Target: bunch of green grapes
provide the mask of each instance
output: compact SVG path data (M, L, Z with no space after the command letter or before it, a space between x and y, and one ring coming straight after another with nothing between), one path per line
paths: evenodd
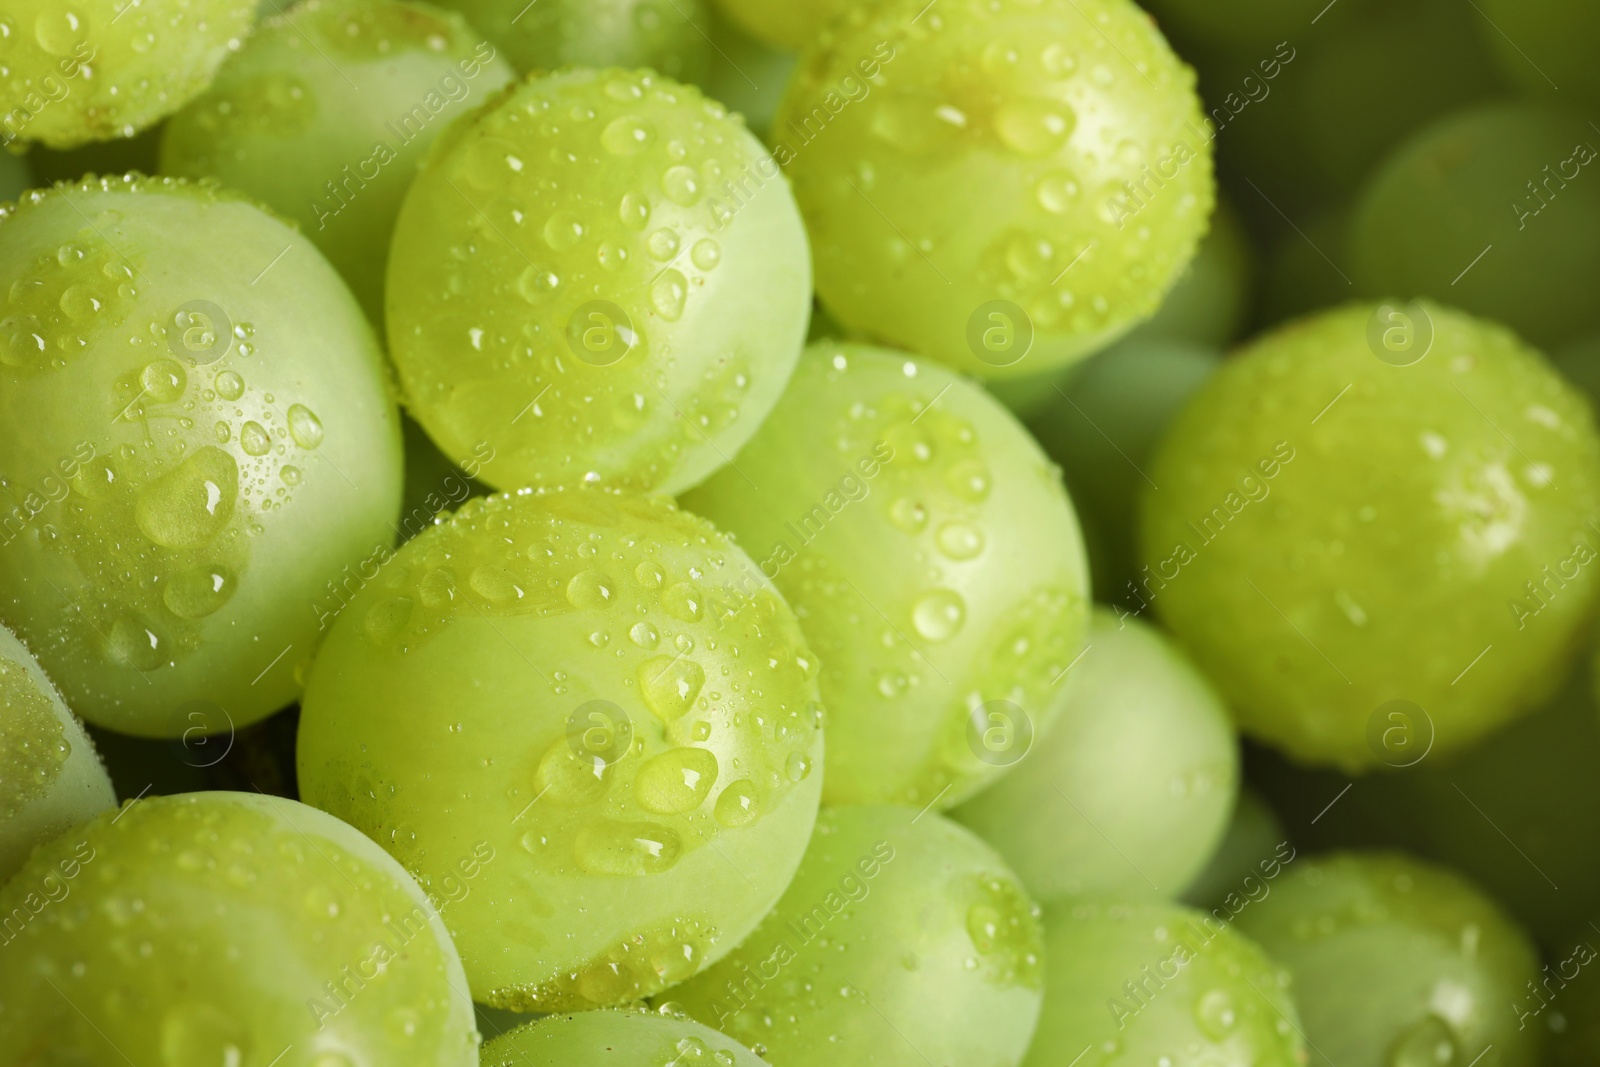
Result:
M1504 323L1537 344L1554 347L1600 329L1600 309L1586 294L1600 279L1600 182L1590 181L1600 139L1581 113L1564 113L1537 104L1490 105L1454 114L1422 130L1396 150L1370 178L1355 208L1349 240L1356 283L1371 297L1432 297Z
M1540 1028L1518 1026L1516 1008L1540 975L1536 953L1524 934L1487 897L1454 873L1396 853L1343 853L1299 860L1271 885L1270 893L1239 912L1238 927L1292 974L1294 991L1314 1067L1423 1067L1470 1063L1492 1048L1495 1061L1508 1067L1528 1067L1539 1062Z
M1077 1062L1096 1067L1117 1063L1146 1063L1174 1067L1203 1067L1216 1063L1245 1063L1263 1067L1303 1067L1306 1053L1287 973L1251 941L1211 915L1168 904L1148 903L1062 902L1044 911L1045 1002L1038 1031L1023 1067L1060 1067Z
M592 67L650 68L678 81L699 81L711 60L708 15L701 0L538 0L437 0L443 6L457 10L506 52L510 62L521 72L551 71L573 66Z
M1226 708L1208 683L1155 628L1102 609L1093 614L1084 656L1064 682L1063 711L1014 771L954 811L953 816L998 849L1037 900L1048 902L1066 897L1172 898L1196 877L1222 838L1234 808L1239 776L1237 743Z
M0 913L8 917L0 946L0 1064L301 1064L325 1067L386 1063L436 1067L475 1067L478 1041L461 964L433 902L384 851L345 824L293 801L257 794L206 792L136 801L43 845L0 893Z
M11 632L0 625L0 885L20 869L34 847L117 804L112 784L88 736L29 652Z
M61 148L134 135L177 110L203 90L228 54L239 50L255 19L255 0L5 0L0 5L0 145L21 139Z
M298 746L299 782L306 801L349 821L384 846L430 890L461 881L459 863L481 843L495 853L445 912L478 1001L523 1012L583 1009L630 1002L684 980L730 951L769 910L796 868L812 828L821 791L822 711L817 699L817 665L790 610L747 557L707 524L660 500L582 488L475 499L406 545L353 599L326 639L306 686Z
M1540 357L1498 326L1434 305L1360 305L1332 310L1265 335L1226 363L1180 414L1149 466L1142 530L1143 567L1133 595L1156 610L1228 698L1242 727L1304 761L1357 769L1405 762L1405 749L1459 751L1538 703L1555 686L1600 587L1599 571L1582 566L1587 525L1600 517L1600 442L1588 404Z
M395 232L388 283L388 335L410 410L457 463L486 441L495 447L481 477L500 489L599 481L668 493L686 490L729 461L776 403L802 348L810 306L810 271L804 229L787 185L766 153L738 120L694 89L643 72L576 70L527 81L442 137L407 197Z
M815 40L829 21L848 8L843 0L716 0L721 10L743 30L772 47L792 51L805 48Z
M1055 471L1015 419L977 386L935 365L882 349L822 342L809 349L777 409L733 464L683 499L684 505L733 533L792 604L822 660L821 687L829 715L829 770L824 792L829 803L955 804L1022 758L1035 732L1044 730L1062 700L1061 680L1083 646L1089 593L1077 519Z
M666 1067L766 1067L754 1054L717 1031L685 1017L654 1013L641 1008L634 1010L601 1010L572 1015L551 1015L485 1043L481 1058L482 1067L619 1067L623 1063Z
M0 213L0 449L7 477L0 484L0 617L26 641L75 711L93 723L144 736L177 737L196 726L189 712L203 704L207 730L249 725L292 701L301 686L296 676L357 572L392 545L401 481L398 423L373 333L341 280L306 239L250 203L212 187L129 176L35 192Z
M1600 33L1600 10L1582 0L1482 0L1483 19L1479 23L1479 30L1507 80L1521 88L1535 93L1573 96L1590 105L1600 100L1600 73L1593 61L1592 43Z
M1210 133L1194 90L1194 74L1174 56L1148 16L1128 0L1004 0L927 5L923 0L851 6L806 52L771 133L776 155L791 177L814 243L818 294L845 328L923 354L982 377L1012 377L1063 366L1101 348L1153 314L1196 251L1214 203Z
M395 217L425 152L443 129L476 101L487 99L513 78L511 67L459 16L413 0L305 0L290 13L267 19L244 49L223 66L211 88L168 122L161 146L161 171L191 178L211 178L245 192L295 222L339 270L374 323L383 322L383 282Z
M669 1005L745 1043L758 1055L780 1067L827 1067L846 1049L851 1063L875 1065L941 1063L1015 1067L1022 1061L1039 1016L1045 967L1037 908L998 855L980 840L937 814L911 808L866 806L824 811L795 879L758 928L725 960L671 992Z

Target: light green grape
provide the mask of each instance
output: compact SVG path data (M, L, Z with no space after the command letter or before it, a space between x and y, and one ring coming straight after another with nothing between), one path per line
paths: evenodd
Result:
M191 178L211 178L244 192L296 222L345 278L373 323L383 323L383 283L395 217L427 148L450 122L514 78L510 65L459 16L413 0L303 0L288 13L267 19L244 49L223 66L211 88L168 122L161 146L161 171Z
M1014 771L954 811L953 816L999 850L1035 898L1045 903L1065 897L1106 897L1126 900L1176 897L1198 874L1225 833L1238 791L1239 759L1236 739L1226 708L1210 685L1157 629L1099 608L1092 616L1086 651L1064 682L1063 710Z
M804 229L785 181L741 122L695 90L644 72L574 70L525 82L440 139L408 196L396 230L388 280L389 337L409 408L447 455L459 463L486 441L495 449L480 477L500 489L595 481L674 494L698 483L737 452L777 401L802 348L810 306L810 270ZM725 203L725 184L745 189L737 209Z
M707 13L701 0L514 0L437 0L442 6L456 9L507 53L507 58L521 72L549 71L571 66L649 68L678 81L700 80L710 60Z
M805 48L815 40L829 21L848 7L844 0L716 0L721 10L747 33L775 48L793 51Z
M752 1052L712 1029L688 1019L658 1014L642 1010L608 1010L549 1016L488 1042L482 1050L481 1067L621 1067L635 1064L647 1067L766 1067Z
M295 669L310 658L324 612L338 610L330 589L392 545L401 484L400 437L375 338L347 289L310 243L250 203L204 186L130 176L33 193L0 216L0 370L0 448L8 479L0 485L0 615L28 644L76 712L95 724L144 736L177 736L192 728L190 705L205 702L213 730L249 725L292 701L300 688Z
M1154 313L1194 254L1214 204L1211 145L1190 71L1174 56L1148 16L1128 0L965 0L928 7L925 0L851 6L806 52L771 133L775 156L791 176L814 243L818 295L845 327L984 377L1018 377L1066 365L1105 346Z
M0 202L15 200L27 189L33 186L34 181L27 157L6 151L0 150Z
M1046 995L1040 1026L1023 1067L1106 1067L1118 1063L1162 1064L1168 1067L1203 1067L1216 1063L1245 1063L1263 1067L1302 1067L1306 1055L1287 974L1254 944L1215 917L1170 904L1082 902L1049 905L1044 911Z
M792 605L822 661L821 688L829 714L829 769L824 791L828 804L895 803L953 805L1022 757L1033 734L1045 728L1061 702L1060 680L1083 646L1088 595L1078 523L1057 475L1027 433L979 387L939 367L886 350L824 342L809 348L783 401L734 464L682 499L684 505L734 534Z
M1253 789L1244 786L1238 791L1237 802L1226 832L1204 867L1180 897L1182 903L1203 909L1222 904L1236 905L1251 894L1267 873L1275 874L1273 863L1282 861L1285 850L1291 858L1294 852L1276 815Z
M354 598L322 645L303 702L298 751L299 783L306 800L351 822L393 853L428 888L447 886L474 840L488 842L497 855L445 910L478 1001L523 1012L583 1009L630 1002L682 981L731 950L772 906L793 873L812 829L821 787L822 735L815 662L788 607L744 555L708 524L660 500L580 489L475 499L404 547Z
M430 898L382 850L348 826L302 804L261 794L209 792L145 799L71 831L40 849L1 893L0 1064L217 1064L298 1067L401 1063L418 1067L476 1067L478 1040L459 958Z
M1529 104L1500 104L1454 114L1412 136L1372 175L1355 209L1349 243L1356 282L1369 296L1432 297L1507 324L1536 344L1553 347L1600 328L1600 306L1587 298L1586 289L1600 279L1600 182L1588 181L1600 139L1584 118Z
M1504 1067L1528 1067L1539 1062L1540 1031L1535 1027L1518 1028L1514 1008L1539 970L1533 946L1487 897L1454 873L1396 853L1344 853L1297 860L1272 886L1271 893L1240 912L1237 925L1290 973L1313 1067L1427 1067L1469 1063L1487 1051Z
M33 848L117 804L112 784L87 735L29 652L11 632L0 625L0 885L21 868Z
M1482 0L1479 30L1507 80L1526 90L1542 94L1559 94L1592 103L1600 100L1600 69L1596 68L1590 43L1600 34L1600 11L1584 0Z
M1134 595L1160 613L1205 672L1221 687L1243 728L1302 761L1358 769L1397 763L1405 737L1441 753L1460 750L1538 703L1558 681L1598 591L1587 524L1600 519L1600 443L1588 405L1535 353L1499 327L1434 304L1395 309L1359 304L1336 309L1267 334L1230 359L1177 417L1150 466L1141 540L1145 564ZM1547 568L1566 575L1539 592Z
M736 25L713 4L708 10L710 39L713 51L700 84L709 95L743 116L752 132L763 138L767 136L784 91L798 62L795 53L777 50L751 37Z
M239 49L255 18L255 0L37 0L0 0L0 144L22 139L62 148L134 135L173 113L203 90L228 54Z
M1016 1067L1021 1061L1039 1016L1043 977L1038 911L1001 858L977 837L936 814L911 808L867 806L823 811L799 871L775 908L741 946L715 967L669 993L671 1005L743 1042L774 1067L827 1067L844 1057L858 1067L890 1067L918 1063Z

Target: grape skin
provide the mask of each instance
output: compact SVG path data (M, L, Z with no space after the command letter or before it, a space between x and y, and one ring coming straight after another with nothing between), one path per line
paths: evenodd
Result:
M573 66L597 68L649 68L675 80L700 82L710 61L710 45L703 29L708 15L701 0L542 0L530 7L527 0L439 0L442 6L455 9L502 48L519 72L551 71Z
M573 1015L549 1016L489 1041L482 1050L481 1067L613 1067L620 1063L672 1067L766 1067L753 1053L710 1028L686 1018L658 1014L641 1010L602 1010Z

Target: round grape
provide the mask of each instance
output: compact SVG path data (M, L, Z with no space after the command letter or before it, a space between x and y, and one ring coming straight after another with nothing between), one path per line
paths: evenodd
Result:
M20 869L34 848L117 803L112 785L92 743L27 649L11 632L0 625L0 885Z
M747 33L773 47L792 51L802 49L814 41L828 22L847 7L845 0L716 0L722 11Z
M829 716L828 803L954 804L1022 758L1034 733L1044 729L1062 700L1058 683L1083 646L1088 595L1080 536L1070 502L1044 456L1013 418L977 386L937 366L882 349L822 342L808 350L783 401L735 463L682 501L735 535L789 600L822 659L821 686Z
M668 994L673 1006L743 1042L759 1055L780 1067L823 1067L837 1062L842 1049L857 1064L982 1064L986 1067L1014 1067L1020 1063L1039 1015L1044 967L1037 910L1000 857L978 838L938 815L911 808L870 806L823 811L798 873L775 908L741 946L713 968Z
M241 46L255 19L255 0L151 0L135 4L125 0L8 0L0 10L0 143L19 138L61 148L134 135L172 113L203 91L224 59Z
M925 0L853 7L822 34L803 59L771 134L776 157L791 176L814 243L818 295L845 327L987 378L1026 375L1070 363L1103 347L1154 313L1195 252L1214 204L1210 137L1194 89L1194 74L1173 55L1147 15L1128 0L1056 0L926 5Z
M161 171L192 178L211 178L242 191L294 221L340 271L374 323L383 323L383 282L395 217L427 148L453 119L513 79L511 67L457 15L411 0L305 0L288 13L267 19L243 50L224 65L210 89L168 122L161 146Z
M666 1016L640 1009L591 1011L575 1015L552 1015L487 1042L482 1051L481 1067L617 1067L623 1063L669 1067L765 1067L764 1062L742 1046L710 1028L686 1018Z
M679 81L699 81L709 64L710 43L706 33L707 13L701 0L538 0L437 0L443 6L457 10L506 52L510 62L521 72L548 71L571 66L649 68Z
M145 736L177 736L192 728L193 705L204 703L214 730L246 726L292 701L320 629L339 608L340 590L392 542L402 476L397 420L372 332L347 289L310 243L248 202L209 187L131 176L36 192L0 214L0 291L10 295L0 312L0 447L9 480L0 485L0 615L27 642L77 713L98 725Z
M1525 1067L1539 1062L1540 1030L1518 1027L1515 1010L1539 975L1537 958L1525 935L1487 898L1456 874L1396 853L1345 853L1297 860L1272 886L1271 893L1240 911L1238 927L1290 972L1313 1063L1320 1067L1419 1067L1470 1062L1490 1048L1505 1067Z
M0 914L7 915L0 973L0 1043L7 1064L260 1064L311 1065L401 1063L426 1067L476 1067L478 1037L459 959L431 899L382 850L347 825L294 801L258 794L206 792L136 801L44 845L0 894Z
M303 703L298 750L299 783L307 801L348 820L392 852L427 887L449 893L466 840L485 840L498 855L445 911L478 1001L522 1011L584 1009L633 1001L687 978L732 949L771 907L799 861L814 822L821 785L822 733L815 664L790 610L745 556L706 523L659 500L577 489L475 499L411 542L355 597L328 636L312 671Z
M1069 897L1173 898L1194 879L1221 840L1234 806L1239 774L1237 742L1224 705L1207 682L1157 630L1137 620L1100 609L1092 616L1086 651L1064 682L1063 711L1014 771L954 811L953 816L998 849L1037 900L1046 902Z
M1458 751L1537 703L1557 681L1600 585L1585 542L1600 514L1600 444L1588 406L1541 358L1500 327L1433 304L1341 307L1266 334L1229 360L1178 416L1150 466L1142 535L1144 567L1132 596L1158 610L1206 673L1222 688L1243 728L1305 761L1357 769L1405 763L1410 751Z

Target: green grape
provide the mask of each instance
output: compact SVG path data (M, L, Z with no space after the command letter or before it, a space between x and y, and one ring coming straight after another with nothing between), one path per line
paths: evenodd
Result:
M1225 833L1238 790L1239 751L1227 710L1210 685L1157 629L1099 608L1092 615L1085 653L1064 684L1063 710L1024 760L1009 774L951 814L999 850L1035 898L1046 903L1065 897L1174 898L1200 871Z
M1236 805L1226 832L1202 870L1191 882L1179 899L1184 903L1201 909L1220 904L1237 902L1241 895L1248 896L1252 890L1272 868L1274 858L1282 859L1281 849L1289 847L1282 825L1276 815L1253 789L1245 787L1239 791ZM1228 901L1231 893L1235 901Z
M295 699L296 669L311 656L332 583L392 544L401 482L399 430L373 334L348 291L310 243L254 205L212 188L130 175L34 193L0 213L0 366L0 453L7 469L0 485L0 616L27 642L74 709L92 723L143 736L175 737L195 728L188 711L203 702L211 729L248 726Z
M738 119L696 91L642 72L576 70L528 80L440 139L404 204L395 235L388 282L389 337L410 410L450 458L460 463L488 438L497 450L480 477L506 489L599 481L674 494L698 483L737 452L777 401L802 348L811 301L809 260L803 226L785 181ZM719 181L748 195L737 210L721 202Z
M132 136L173 113L203 90L228 54L239 49L255 18L255 0L37 0L0 0L0 144L22 139L62 148Z
M1505 1067L1529 1067L1539 1061L1540 1034L1536 1028L1517 1028L1514 1008L1539 967L1533 947L1492 901L1457 874L1397 853L1368 852L1300 859L1272 884L1271 893L1239 912L1238 927L1290 972L1313 1067L1427 1067L1470 1063L1492 1047L1495 1061Z
M0 202L16 200L27 189L35 184L27 156L0 150Z
M373 323L383 322L383 282L396 215L426 150L449 123L513 79L511 67L459 16L413 0L303 0L288 13L267 19L243 50L223 66L210 89L171 119L161 142L161 172L192 178L210 178L244 192L297 223L347 281Z
M938 366L882 349L822 342L808 350L783 401L733 465L684 498L682 504L734 534L793 606L822 660L821 689L829 714L828 803L955 804L1022 758L1035 731L1043 730L1061 703L1060 681L1082 648L1087 619L1086 569L1076 519L1058 478L1025 430L980 388Z
M445 911L478 1001L523 1012L584 1009L633 1001L687 978L732 949L770 908L795 870L812 828L821 789L822 733L815 664L791 611L744 555L707 524L661 500L576 488L476 499L411 542L356 596L327 637L309 678L300 724L298 776L304 799L352 823L392 852L427 888L449 884L466 840L486 840L498 855Z
M794 53L774 49L752 38L713 5L709 9L710 39L713 51L700 84L710 96L742 115L753 132L765 139L785 90L799 59Z
M459 11L507 53L507 58L521 72L549 71L572 66L591 67L650 68L678 81L700 80L709 62L710 45L706 30L707 17L702 0L516 0L436 0L443 6Z
M478 1063L472 1011L461 964L433 902L385 852L344 823L293 801L260 794L206 792L136 801L44 845L0 894L4 961L0 980L0 1064L282 1064L286 1067L393 1063L432 1067L471 1067Z
M1395 764L1407 736L1443 752L1460 750L1539 702L1556 683L1598 591L1588 524L1600 519L1600 442L1589 407L1539 356L1502 328L1436 305L1416 304L1400 309L1351 304L1266 334L1228 361L1178 416L1150 466L1141 540L1146 565L1132 595L1157 609L1208 675L1221 686L1243 728L1303 761L1359 769Z
M1169 904L1080 902L1051 904L1044 912L1046 998L1037 1035L1023 1067L1107 1067L1115 1063L1161 1064L1167 1067L1198 1067L1218 1063L1243 1063L1263 1067L1302 1067L1305 1051L1287 974L1248 939L1212 916Z
M482 1050L481 1067L620 1067L624 1064L654 1067L766 1067L753 1053L714 1030L686 1018L672 1018L640 1009L591 1011L575 1015L549 1016L488 1042Z
M815 40L829 21L848 8L844 0L716 0L721 10L745 32L775 48L793 51L805 48Z
M1589 182L1582 169L1596 160L1600 140L1584 118L1529 104L1500 104L1456 113L1419 132L1398 149L1370 179L1355 209L1349 243L1356 284L1370 296L1432 297L1504 323L1539 345L1556 346L1600 327L1600 308L1585 290L1600 277L1600 182Z
M0 625L0 885L20 869L34 847L117 804L112 784L88 736L29 652L11 632Z
M1023 376L1065 365L1104 347L1154 313L1195 252L1214 204L1211 145L1190 71L1173 55L1147 15L1128 0L972 0L928 7L925 0L852 6L806 53L769 138L792 180L813 239L819 297L843 326L983 377Z
M777 905L750 937L723 961L672 992L669 1004L743 1042L775 1067L826 1067L847 1055L849 1064L871 1067L925 1063L1016 1067L1021 1061L1039 1016L1044 968L1038 911L1001 858L981 840L937 814L907 807L824 809L797 875Z
M1575 96L1590 104L1600 100L1600 71L1594 63L1592 43L1600 32L1600 11L1585 0L1481 0L1482 19L1478 27L1506 79L1524 89L1545 95L1560 92L1563 97Z

